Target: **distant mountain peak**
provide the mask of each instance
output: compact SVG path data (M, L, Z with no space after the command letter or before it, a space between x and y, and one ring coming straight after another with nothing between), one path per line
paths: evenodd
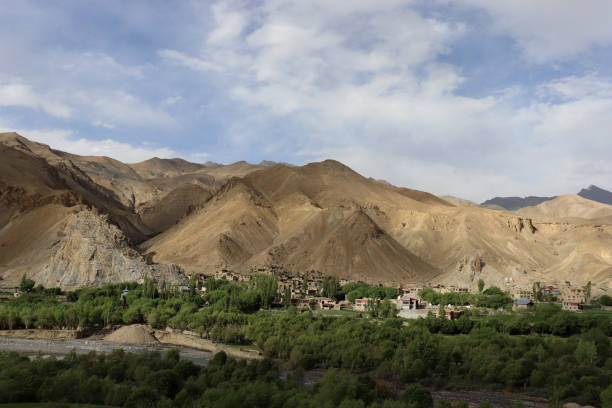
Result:
M584 198L606 204L612 205L612 192L606 190L594 185L589 185L586 189L582 189L578 194L580 196Z
M499 206L510 211L515 211L525 207L531 206L535 206L543 202L553 200L557 196L551 197L526 196L528 197L495 197L480 204L484 207Z

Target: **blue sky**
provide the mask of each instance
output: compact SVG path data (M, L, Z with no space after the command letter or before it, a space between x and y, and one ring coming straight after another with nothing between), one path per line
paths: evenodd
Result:
M480 201L498 195L546 195L574 193L592 183L612 189L612 3L606 0L547 0L531 1L449 0L220 1L36 1L0 2L0 130L15 130L29 138L78 154L110 156L130 163L156 156L221 162L274 160L300 164L334 157L364 175L387 180L398 185Z

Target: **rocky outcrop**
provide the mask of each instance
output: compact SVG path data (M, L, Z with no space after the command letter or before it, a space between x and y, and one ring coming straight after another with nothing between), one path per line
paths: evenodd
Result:
M36 282L48 287L60 287L64 289L71 289L85 286L88 287L127 281L135 281L142 282L146 275L160 282L164 281L170 284L183 284L187 281L184 273L177 265L156 264L148 265L144 258L136 251L130 247L126 237L118 227L108 222L108 216L98 214L94 211L88 210L82 210L69 218L63 231L58 235L62 237L51 246L49 260L43 269L32 277Z
M459 277L463 278L463 281L471 283L475 281L477 276L479 278L485 265L485 263L479 255L468 255L463 258L458 264L456 270Z
M513 231L519 233L525 231L529 233L535 233L537 230L533 224L532 219L526 218L516 217L518 218L512 218L508 219L508 227Z

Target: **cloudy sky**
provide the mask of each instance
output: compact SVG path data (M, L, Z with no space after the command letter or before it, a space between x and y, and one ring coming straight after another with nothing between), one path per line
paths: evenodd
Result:
M359 0L261 1L33 1L0 1L0 130L18 130L23 136L78 154L107 155L130 163L154 156L221 162L274 160L300 164L334 157L366 176L385 179L394 184L481 201L496 195L549 195L575 192L591 183L612 189L612 3L608 0L465 0L363 1Z

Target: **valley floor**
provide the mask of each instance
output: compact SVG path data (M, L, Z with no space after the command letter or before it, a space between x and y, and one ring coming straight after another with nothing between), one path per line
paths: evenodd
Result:
M106 353L121 349L129 353L140 354L155 351L159 352L164 356L167 351L173 349L179 349L181 360L187 360L199 365L207 365L212 358L214 353L208 350L201 350L180 345L164 343L154 344L135 344L117 343L101 339L91 338L70 338L70 333L66 333L62 336L58 336L58 331L46 330L6 330L0 332L0 352L15 352L35 358L40 357L45 358L49 357L62 358L73 351L78 355L87 354L91 352ZM432 397L436 400L459 402L466 402L472 404L488 403L493 407L507 408L514 407L515 401L520 400L526 407L543 408L549 406L546 399L528 396L521 394L482 390L445 389L441 390L432 390ZM310 387L321 380L328 370L319 369L306 371L303 377L304 384ZM43 403L25 403L21 404L0 404L0 408L29 408L48 407ZM82 404L65 405L73 408L80 407L94 408L99 406ZM231 352L233 346L216 344L217 348L224 348ZM28 336L28 338L15 337L20 334Z

